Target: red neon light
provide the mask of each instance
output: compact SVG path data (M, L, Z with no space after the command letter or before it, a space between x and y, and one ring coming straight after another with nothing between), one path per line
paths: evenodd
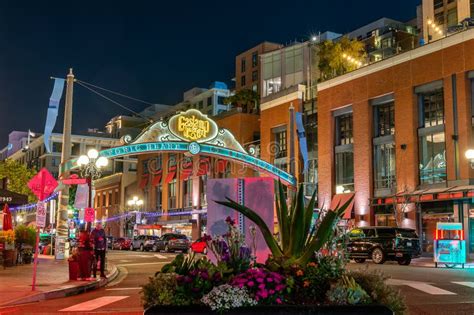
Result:
M438 235L438 231L440 230L435 230L435 240L438 240L439 239Z

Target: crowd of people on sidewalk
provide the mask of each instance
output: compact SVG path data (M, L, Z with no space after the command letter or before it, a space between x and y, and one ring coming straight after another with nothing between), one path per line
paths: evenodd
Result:
M100 278L106 278L105 271L105 261L107 245L106 235L101 223L97 223L94 230L90 234L84 226L79 235L78 246L79 268L79 276L78 280L85 280L90 279L92 273L95 280L97 273L97 269L100 269Z

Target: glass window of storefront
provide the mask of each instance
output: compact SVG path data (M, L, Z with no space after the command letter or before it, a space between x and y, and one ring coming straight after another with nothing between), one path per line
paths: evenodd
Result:
M176 178L169 182L168 187L168 209L174 209L177 207L176 196Z
M446 180L446 160L445 137L444 132L429 134L419 137L419 152L420 184L433 184L447 181Z
M374 145L374 189L391 189L395 187L396 180L395 165L395 145L392 141L388 143L383 143Z
M188 179L183 182L184 188L183 195L184 201L184 207L192 207L192 198L193 186L193 182L191 178Z
M436 227L436 222L454 222L453 203L451 202L431 202L427 203L420 203L421 215L421 238L422 248L423 252L432 253L433 251L433 243L435 235Z
M348 112L335 116L335 185L336 185L335 189L336 193L345 193L354 191L354 179L353 134L352 112Z

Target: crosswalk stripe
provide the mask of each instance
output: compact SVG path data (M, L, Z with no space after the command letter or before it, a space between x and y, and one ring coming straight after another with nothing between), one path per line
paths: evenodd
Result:
M452 283L453 283L465 286L472 288L474 288L474 282L457 282L453 281Z
M157 254L153 255L157 258L162 259L166 259L170 257L168 257L163 255Z
M404 285L408 286L431 295L457 295L456 293L445 290L429 284L427 283L416 281L411 281L392 279L390 279L386 281L389 285L393 285L397 286Z
M167 263L165 262L152 262L148 263L129 263L116 265L119 266L135 266L148 265L165 264Z
M91 311L112 303L122 300L129 297L130 296L105 296L81 303L74 305L64 309L58 310L61 312L84 311Z
M127 288L110 288L105 290L108 291L114 291L129 290L139 290L142 288L140 287L129 287Z

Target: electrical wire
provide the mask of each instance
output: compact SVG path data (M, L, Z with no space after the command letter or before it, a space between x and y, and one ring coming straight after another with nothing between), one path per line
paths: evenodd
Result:
M108 97L101 93L86 85L81 82L83 81L76 80L76 83L81 86L98 95L105 99L126 110L150 122L151 124L153 121L153 120L144 116L139 113L116 101Z

